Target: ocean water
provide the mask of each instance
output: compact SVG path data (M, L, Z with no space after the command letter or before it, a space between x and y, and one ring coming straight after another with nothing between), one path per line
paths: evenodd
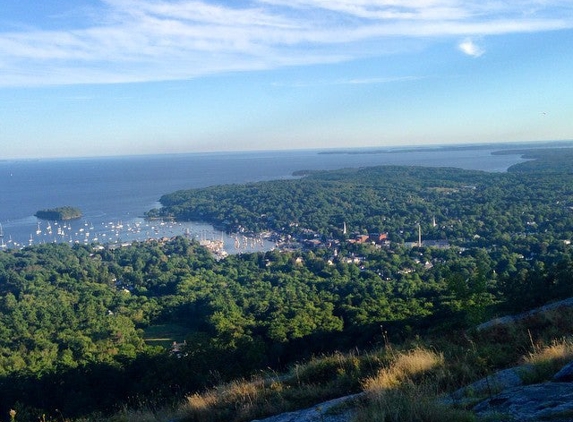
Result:
M0 221L4 243L10 247L21 247L33 244L53 242L88 243L94 241L102 243L125 242L185 234L201 239L223 239L228 252L270 249L271 244L264 240L254 241L215 231L211 225L196 223L147 222L142 217L145 211L158 207L161 195L178 190L224 184L241 183L290 178L296 170L323 170L380 165L406 165L452 167L497 172L502 172L512 165L524 161L519 154L491 155L499 147L477 147L370 151L362 150L358 153L346 153L342 151L318 151L312 150L227 153L208 153L118 157L30 160L0 160ZM81 208L84 217L64 224L39 220L33 214L39 210L67 205Z

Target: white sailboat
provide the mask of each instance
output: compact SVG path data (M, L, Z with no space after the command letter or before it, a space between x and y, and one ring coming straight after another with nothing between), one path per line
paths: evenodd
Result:
M5 248L7 247L6 243L4 241L4 237L2 225L0 223L0 248L4 249Z

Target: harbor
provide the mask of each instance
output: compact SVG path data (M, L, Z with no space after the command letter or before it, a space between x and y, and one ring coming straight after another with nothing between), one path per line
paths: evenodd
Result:
M217 257L221 258L229 254L247 253L271 250L276 245L267 238L261 235L249 235L242 233L227 233L217 230L208 224L195 222L179 222L171 220L147 220L143 218L134 218L127 221L91 221L86 218L66 221L45 221L34 218L35 222L31 221L26 225L28 234L22 231L22 224L13 225L19 229L12 233L10 222L0 225L0 248L20 249L29 246L52 243L68 243L72 245L79 244L83 245L96 244L111 246L124 246L135 242L151 240L165 240L180 236L195 240L208 249Z

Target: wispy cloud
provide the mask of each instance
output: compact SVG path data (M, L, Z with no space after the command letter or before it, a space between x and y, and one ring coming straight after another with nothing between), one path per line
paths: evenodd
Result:
M465 54L474 57L478 57L482 56L485 52L485 50L474 42L471 38L466 38L458 44L459 50Z
M425 78L424 77L414 76L398 76L396 77L382 77L364 78L358 79L359 78L328 80L308 81L301 81L287 84L280 82L272 84L275 86L287 86L297 88L302 88L326 86L345 85L375 85L393 83L415 81Z
M410 76L403 76L401 77L389 77L371 78L355 79L351 79L343 81L339 81L340 84L363 85L379 84L383 84L395 82L401 82L414 81L422 79L422 77Z
M573 4L559 0L527 0L521 1L475 0L270 0L238 1L231 6L225 3L208 0L101 0L98 14L90 7L90 13L59 30L43 29L34 22L13 22L10 31L0 32L0 86L24 85L96 83L108 83L184 79L220 72L278 68L283 66L325 63L356 59L368 54L382 55L395 48L397 38L409 39L447 37L468 37L458 46L464 53L477 56L484 53L470 37L573 28ZM365 43L377 46L375 51L364 47ZM392 44L392 49L386 48L387 42Z

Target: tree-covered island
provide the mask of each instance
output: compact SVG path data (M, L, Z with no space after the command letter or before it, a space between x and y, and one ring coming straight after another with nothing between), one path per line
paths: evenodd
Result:
M68 206L59 207L50 209L39 210L34 214L36 218L47 220L58 221L62 221L76 219L82 217L82 211L75 207Z

